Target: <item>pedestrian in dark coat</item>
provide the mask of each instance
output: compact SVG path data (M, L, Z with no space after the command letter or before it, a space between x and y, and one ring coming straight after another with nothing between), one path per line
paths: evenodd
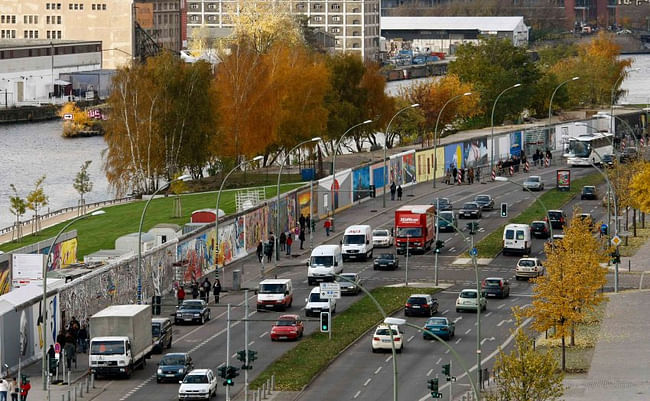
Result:
M390 187L391 199L393 201L395 200L396 188L396 186L394 182L392 182Z
M202 286L203 299L204 299L206 303L209 303L209 299L210 291L212 286L207 277L205 277L203 282L201 286Z
M215 303L216 304L220 303L219 302L221 289L222 289L220 281L218 278L216 278L212 286Z
M263 242L261 241L259 241L256 251L257 257L258 257L258 261L261 263L263 259Z
M299 235L300 244L300 248L301 250L304 249L303 246L305 239L305 230L303 229L301 229Z
M285 250L286 240L286 235L283 231L279 236L279 241L280 251L284 251Z
M301 213L299 217L299 222L300 228L304 230L305 228L306 219L305 218Z
M403 192L401 185L400 184L397 188L397 199L401 201Z
M199 296L199 287L198 283L194 280L193 280L191 285L192 295L193 299L197 299Z
M308 214L305 219L307 229L310 230L309 232L311 232L311 220L310 214Z

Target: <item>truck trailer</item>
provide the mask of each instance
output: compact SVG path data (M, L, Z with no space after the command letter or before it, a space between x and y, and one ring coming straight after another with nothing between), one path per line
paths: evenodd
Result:
M409 252L415 251L424 252L430 249L435 239L435 229L434 225L435 217L435 206L431 205L408 205L398 208L395 212L395 225L394 234L396 250L398 254L404 254L408 246Z

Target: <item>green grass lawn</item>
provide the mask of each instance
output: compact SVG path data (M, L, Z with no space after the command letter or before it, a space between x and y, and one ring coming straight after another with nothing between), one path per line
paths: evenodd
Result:
M78 243L77 258L83 261L83 256L102 249L114 249L115 240L119 237L129 233L138 232L140 219L146 201L137 201L129 203L104 208L106 215L92 216L73 224L69 229L77 229ZM182 217L173 219L173 196L154 199L150 204L146 213L143 228L143 233L159 223L173 223L182 225L190 221L191 213L198 209L210 208L215 209L217 197L217 192L207 192L182 195ZM66 223L62 223L43 230L36 235L29 235L24 237L18 242L12 242L0 245L0 250L6 252L56 236ZM221 196L219 208L223 210L228 214L235 212L235 195L237 190L224 190ZM281 184L281 192L286 192L304 185L304 183ZM276 195L276 184L265 188L267 200Z
M323 370L343 351L367 331L382 321L382 317L376 306L369 297L365 296L353 304L346 310L335 315L332 324L333 328L331 341L326 333L316 332L302 339L296 346L277 359L258 376L250 385L254 389L262 386L271 375L275 375L275 383L276 389L287 391L298 391L305 387L313 378ZM382 287L370 291L385 311L389 315L402 308L409 295L415 292L434 294L438 289L426 288ZM306 325L318 325L318 322L306 322ZM370 342L367 342L367 352L371 352ZM269 338L264 339L270 342Z
M545 210L538 201L534 201L530 206L518 215L514 217L478 242L477 246L480 257L487 258L493 258L502 250L503 230L506 224L517 223L529 224L535 220L542 220L545 215ZM550 210L555 209L560 209L569 202L575 196L581 193L582 187L586 185L597 185L603 182L603 177L598 173L594 173L587 176L572 181L570 191L559 191L555 189L551 189L542 194L539 198L544 205ZM565 210L568 216L572 215L572 210Z

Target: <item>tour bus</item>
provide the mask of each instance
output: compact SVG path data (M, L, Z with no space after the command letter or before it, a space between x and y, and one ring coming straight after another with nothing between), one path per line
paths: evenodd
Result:
M600 165L603 163L602 156L613 153L613 141L614 137L611 133L605 132L594 132L596 133L583 134L569 139L568 148L564 156L567 160L568 166L583 166Z

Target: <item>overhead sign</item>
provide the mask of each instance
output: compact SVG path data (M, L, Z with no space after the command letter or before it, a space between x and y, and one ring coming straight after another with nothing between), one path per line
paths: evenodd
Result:
M340 284L338 283L320 283L320 297L326 299L340 299L341 295Z
M617 235L613 237L612 236L611 243L615 246L619 246L622 241L620 237Z

